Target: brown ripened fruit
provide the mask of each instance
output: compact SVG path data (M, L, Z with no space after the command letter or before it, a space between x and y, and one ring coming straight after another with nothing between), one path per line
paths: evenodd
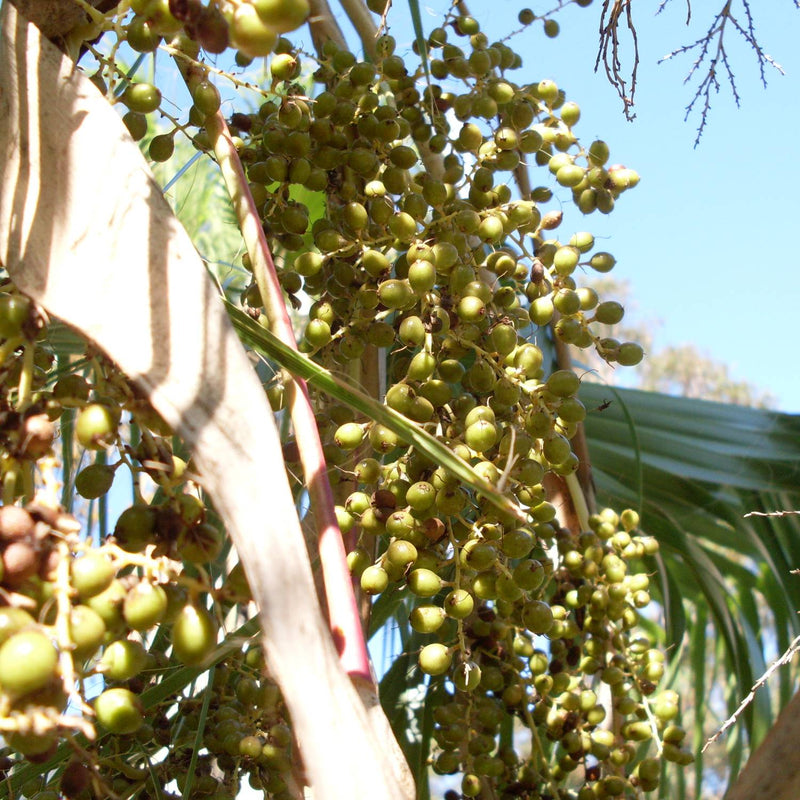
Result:
M5 542L22 539L33 537L34 527L34 521L30 514L25 510L17 506L10 505L0 506L0 540Z
M55 426L46 414L35 414L26 417L20 427L17 451L20 458L27 459L38 459L50 452L55 438Z
M62 795L69 800L76 800L84 794L88 789L91 783L92 775L91 769L86 765L77 760L73 760L65 767L61 775L59 786Z
M32 542L21 540L8 543L2 551L2 580L5 585L12 587L17 587L33 576L38 572L40 563L40 551Z

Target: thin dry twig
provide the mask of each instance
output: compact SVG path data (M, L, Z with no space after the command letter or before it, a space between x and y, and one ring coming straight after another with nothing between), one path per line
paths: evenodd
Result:
M685 111L685 121L701 102L701 118L694 144L698 144L707 124L712 94L719 93L721 86L718 74L723 71L737 107L742 103L724 40L726 29L729 24L744 40L756 54L761 82L766 89L767 82L766 69L768 65L784 75L784 70L762 47L756 36L754 20L749 0L741 0L745 21L741 23L733 13L734 0L726 0L720 11L716 14L704 35L690 44L677 48L660 59L659 64L676 56L693 52L697 54L684 80L685 84L690 82L701 67L706 66L706 71ZM687 25L691 17L691 7L688 3ZM670 0L663 0L659 13ZM800 0L794 0L796 8L800 8Z
M384 32L387 28L387 20L388 14L392 6L392 0L388 0L381 16L380 22L378 26L378 33L379 35Z
M637 75L639 60L638 38L631 11L631 0L604 0L600 23L600 41L595 66L596 72L602 60L608 80L617 91L623 103L623 110L627 120L632 121L636 115L632 110L637 83ZM623 15L630 33L634 48L634 55L630 78L630 90L627 89L627 80L622 74L622 62L620 56L619 29Z
M732 726L745 709L752 701L758 689L765 685L773 673L781 666L788 663L800 648L800 636L798 636L792 642L782 656L771 665L752 687L749 693L742 701L734 712L722 725L713 736L709 738L703 747L702 752L706 751L710 745L720 738L720 736Z
M688 26L691 20L692 12L691 4L691 0L686 0L687 8L687 15L685 23ZM672 0L663 0L656 11L656 15L660 14L669 3ZM796 1L800 2L800 0Z
M779 510L781 511L765 512L750 512L744 515L745 518L756 516L761 517L780 517L792 515L800 515L800 510Z

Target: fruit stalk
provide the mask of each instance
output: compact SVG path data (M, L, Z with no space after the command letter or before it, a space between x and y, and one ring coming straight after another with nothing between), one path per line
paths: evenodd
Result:
M589 513L594 513L597 509L594 485L591 473L591 463L588 450L588 444L586 439L585 424L581 422L575 435L571 440L573 449L579 460L579 464L576 474L578 484L583 496L583 503L587 508ZM568 346L555 334L555 317L551 323L551 328L555 349L558 369L572 370L572 361ZM574 485L570 487L570 493L574 492Z
M346 40L333 15L327 0L309 0L310 12L308 23L315 49L320 53L324 42L331 40L345 50L347 46Z
M362 0L340 0L341 5L356 30L365 53L370 59L374 60L376 52L375 47L375 42L377 35L377 28L374 22L370 11Z
M313 511L318 527L318 544L331 629L338 649L342 666L350 676L371 680L369 661L347 563L345 550L334 509L334 498L328 477L320 439L306 383L295 377L296 391L291 393L290 412ZM232 201L247 249L272 333L289 346L296 348L295 336L282 296L282 291L272 257L246 177L223 116L219 113L207 119L206 128Z

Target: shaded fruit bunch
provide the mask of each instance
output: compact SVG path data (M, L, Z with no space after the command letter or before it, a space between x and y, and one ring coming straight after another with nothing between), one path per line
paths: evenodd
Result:
M32 304L4 280L0 302L4 315L0 323L0 465L3 501L0 508L0 704L5 762L15 789L27 796L44 796L47 775L22 786L16 764L45 762L77 732L97 741L88 765L71 766L46 790L59 789L68 797L86 796L89 784L108 795L118 767L107 767L103 760L118 749L113 737L135 737L153 756L161 747L146 719L157 708L160 715L171 707L199 668L206 668L217 652L220 608L246 599L246 586L237 570L229 580L213 580L205 569L222 552L224 537L219 520L191 482L188 464L174 453L170 429L111 363L88 347L84 372L66 368L51 356L48 325ZM105 502L120 467L131 475L138 501L119 516L113 535L103 542L84 536L82 523L53 500L55 486L62 478L83 498ZM165 690L161 680L183 668L188 674ZM152 500L146 503L141 490L149 482ZM55 436L57 424L70 435ZM155 702L147 690L157 689ZM233 663L244 662L234 653Z
M216 650L218 625L215 614L207 608L203 582L186 577L180 564L161 557L129 553L112 544L89 548L79 539L80 524L63 510L38 502L25 506L0 505L0 537L4 570L2 589L7 605L0 608L0 706L8 723L2 730L13 733L8 739L11 749L29 757L51 752L63 731L90 729L91 723L65 713L67 701L83 694L86 677L99 674L107 687L92 702L99 727L117 734L134 734L144 722L144 711L138 696L152 678L143 672L148 668L147 635L157 627L165 626L176 662L192 666L203 664ZM16 555L23 546L27 555Z

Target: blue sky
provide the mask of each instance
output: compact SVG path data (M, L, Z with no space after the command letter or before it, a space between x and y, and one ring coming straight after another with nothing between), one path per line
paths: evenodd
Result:
M725 38L742 103L738 110L726 85L714 98L708 124L698 148L693 147L700 116L683 117L695 87L682 84L693 58L688 55L657 64L663 55L702 36L722 2L693 4L692 25L685 27L686 3L673 0L657 18L652 11L658 4L633 4L641 54L634 123L625 121L619 99L602 72L594 73L601 2L597 0L588 8L568 7L558 15L562 33L554 40L545 38L537 22L509 43L523 56L524 68L509 75L516 81L553 78L583 109L576 131L582 139L603 138L611 146L611 162L622 162L641 173L640 185L620 199L612 215L581 217L564 191L565 228L591 230L619 260L612 276L631 283L639 320L659 321L656 346L691 342L714 358L729 365L735 378L749 381L776 397L779 410L800 413L800 373L792 358L800 299L800 259L793 245L800 228L800 166L791 145L800 117L800 13L789 0L752 4L761 46L785 69L785 77L769 68L767 90L762 89L755 54L730 32ZM515 27L519 5L506 0L471 2L470 10L490 37L499 38ZM413 36L404 3L399 0L389 19L401 50L409 46ZM423 4L422 15L426 32L439 23L445 3ZM534 12L543 13L557 3L531 3ZM623 38L626 58L633 54Z

